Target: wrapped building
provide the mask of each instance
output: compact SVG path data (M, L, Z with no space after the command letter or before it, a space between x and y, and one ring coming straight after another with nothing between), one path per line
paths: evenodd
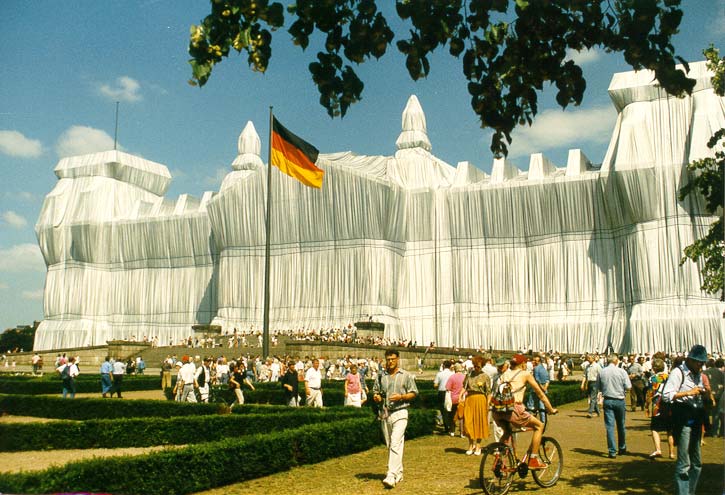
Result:
M336 327L369 315L386 324L386 337L442 346L551 349L576 353L610 345L618 351L684 350L699 342L711 349L725 349L724 303L702 291L698 264L680 264L683 248L704 235L714 218L706 214L698 197L679 202L676 195L686 177L686 163L712 154L706 142L725 122L725 99L714 94L704 62L689 65L697 84L691 96L678 99L664 94L648 71L615 74L608 90L619 115L602 165L593 165L581 150L570 150L567 163L557 166L541 154L532 154L527 172L504 160L495 160L489 176L466 161L453 166L433 156L422 109L414 95L407 103L393 156L368 156L347 152L321 154L316 164L326 172L322 190L308 188L273 169L271 223L271 330ZM266 167L260 155L260 138L250 121L240 135L237 156L218 193L206 192L200 200L184 194L174 202L163 198L172 177L165 166L117 151L65 158L55 167L59 182L46 198L35 230L48 268L45 290L44 319L36 334L35 349L96 345L131 336L157 336L162 344L188 337L194 324L213 323L228 331L262 327L264 279Z

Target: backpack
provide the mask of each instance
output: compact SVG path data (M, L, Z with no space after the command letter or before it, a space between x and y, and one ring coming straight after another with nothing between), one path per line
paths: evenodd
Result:
M514 393L522 389L520 388L514 392L511 386L511 381L499 382L493 392L491 400L491 409L495 412L510 412L514 410L515 406L515 402ZM510 379L512 380L522 371L520 370Z
M60 376L62 380L66 380L70 379L70 365L66 364L60 372Z

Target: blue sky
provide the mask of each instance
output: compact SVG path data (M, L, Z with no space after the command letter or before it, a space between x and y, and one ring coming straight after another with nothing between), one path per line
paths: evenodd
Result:
M189 193L198 197L206 190L217 190L235 157L237 137L248 120L253 121L266 151L269 105L284 124L324 152L352 150L360 154L393 155L401 126L401 113L409 96L416 93L424 110L433 153L451 165L467 160L488 173L491 167L490 131L481 130L470 106L459 62L443 51L432 59L430 76L424 81L412 82L394 45L382 60L368 62L357 71L366 84L362 102L350 108L346 118L331 120L321 106L307 69L317 50L312 44L306 53L291 44L285 31L275 33L272 62L266 75L251 72L242 57L233 57L216 67L209 83L201 89L190 86L187 48L190 25L200 22L209 11L209 3L198 0L108 0L104 1L4 0L0 3L0 56L6 71L0 87L0 330L41 319L45 268L33 229L45 196L58 182L52 171L60 157L113 149L116 101L120 102L118 143L121 150L167 165L174 179L166 197ZM542 152L561 167L570 148L581 148L595 164L602 161L616 116L606 92L612 73L630 70L621 56L596 51L571 55L581 61L588 84L583 105L563 111L555 105L552 91L545 91L540 101L540 113L533 127L515 131L510 157L519 168L527 169L529 153ZM684 20L674 43L680 56L691 61L702 60L701 52L710 42L725 50L725 0L683 0Z

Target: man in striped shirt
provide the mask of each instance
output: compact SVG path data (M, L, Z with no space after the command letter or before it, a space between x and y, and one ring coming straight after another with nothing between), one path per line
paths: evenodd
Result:
M399 367L399 351L392 349L385 351L385 370L375 382L373 389L373 400L382 406L381 422L383 433L388 450L388 469L383 484L386 488L392 488L403 480L403 463L404 437L408 419L408 409L418 393L414 376Z

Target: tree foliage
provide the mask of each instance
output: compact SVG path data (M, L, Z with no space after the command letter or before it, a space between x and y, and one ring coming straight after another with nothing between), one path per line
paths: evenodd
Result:
M32 327L20 327L7 329L0 335L0 352L25 350L23 351L30 351L33 349L34 337L36 328Z
M702 260L703 291L713 294L723 290L721 298L725 301L725 245L723 211L723 203L725 196L725 129L719 129L709 140L708 147L715 150L714 157L709 157L690 163L687 168L690 173L689 181L680 189L679 198L682 202L689 194L700 193L704 199L706 213L715 216L720 208L719 218L711 224L706 235L685 248L681 264L685 263L688 259L694 262ZM725 96L725 57L720 59L718 50L711 45L708 49L704 50L708 68L714 73L712 80L713 90L720 96Z
M547 83L557 87L556 100L560 106L581 104L586 85L581 68L567 56L570 49L579 51L598 47L608 52L620 52L633 68L653 70L662 87L669 93L678 96L691 91L695 83L674 65L684 61L675 55L670 39L677 33L683 13L677 0L395 0L397 16L410 26L409 32L402 34L395 47L406 57L405 65L412 79L417 80L430 74L430 56L437 50L447 49L450 55L460 59L473 109L483 126L494 130L491 149L496 156L505 155L515 125L531 124L538 110L538 94ZM286 26L294 44L306 49L315 35L321 47L308 67L320 94L320 102L331 116L344 116L350 105L361 99L364 85L352 67L385 55L395 36L375 0L299 0L286 8L293 20L286 25L283 4L266 0L211 0L211 12L200 24L191 27L189 50L193 84L204 85L211 75L213 67L234 52L246 54L248 64L255 71L265 72L272 56L272 32Z

